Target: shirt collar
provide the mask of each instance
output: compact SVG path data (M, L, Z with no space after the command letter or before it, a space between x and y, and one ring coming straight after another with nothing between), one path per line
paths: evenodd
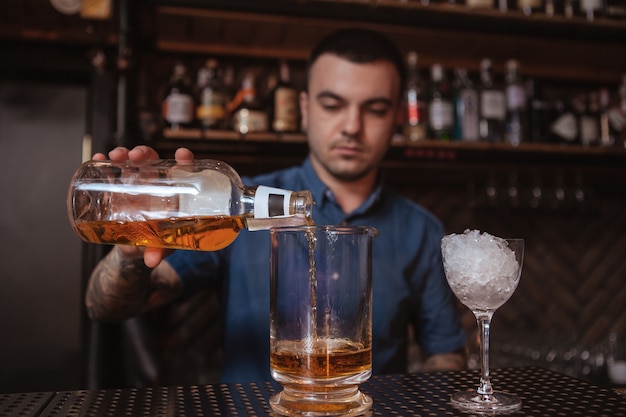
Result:
M327 203L337 203L333 193L327 185L323 183L316 173L313 167L309 156L304 161L302 166L304 179L308 187L312 194L313 199L320 209ZM371 207L379 201L383 192L383 182L379 175L375 189L362 205L353 212L348 214L348 218L366 213Z

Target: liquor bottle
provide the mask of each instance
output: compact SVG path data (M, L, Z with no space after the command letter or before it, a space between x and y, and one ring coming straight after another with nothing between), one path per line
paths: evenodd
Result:
M162 102L162 116L165 122L166 126L173 130L176 130L193 127L194 117L194 102L192 89L186 66L179 62L174 67L164 99Z
M592 91L587 94L583 94L578 97L579 121L579 138L582 145L587 146L597 145L599 141L600 137L599 112L599 101L598 94L596 91Z
M298 92L292 84L290 80L290 69L286 60L280 60L279 67L279 77L277 83L270 93L268 102L269 118L271 126L271 130L278 133L292 132L296 132L300 130L300 126L298 102Z
M452 138L452 133L454 121L454 112L450 85L447 81L443 68L440 64L434 64L431 68L431 79L428 97L428 137L434 139L448 140Z
M208 59L198 72L197 91L197 104L196 117L202 129L207 130L218 129L224 127L227 101L226 91L222 82L222 72L217 60L213 59Z
M576 12L578 9L577 5L579 0L564 0L563 13L563 15L567 18L572 18L577 14Z
M454 95L455 122L454 125L454 139L466 141L479 141L479 126L478 93L469 77L466 69L462 68L455 69L455 77L453 85Z
M517 0L517 8L522 11L525 15L529 16L533 14L537 14L541 13L545 9L545 5L543 4L543 0Z
M481 140L489 142L502 142L504 133L504 122L506 114L506 103L504 91L495 84L493 76L491 59L482 59L480 66L479 107L480 111L479 130Z
M403 136L405 140L412 141L417 141L426 139L426 112L427 106L424 97L423 85L419 75L418 64L418 54L412 51L407 54L407 83L405 89L405 113L403 123Z
M551 141L549 134L549 126L554 107L549 101L544 99L540 93L536 80L530 78L525 81L526 101L527 101L526 108L527 119L526 128L526 136L529 142L536 143L547 143Z
M580 0L580 4L579 6L582 14L586 16L587 20L592 21L596 18L602 15L603 9L603 0Z
M243 135L253 132L264 132L268 130L268 121L267 114L264 110L260 101L257 97L254 74L249 71L244 77L241 88L233 100L228 107L231 114L231 123L232 129Z
M525 87L519 74L519 63L515 60L508 60L506 64L506 89L505 87L506 103L505 136L505 142L513 146L517 146L523 141L526 134L525 130L526 126L526 106Z
M618 133L617 147L626 148L626 73L622 75L621 84L619 88L619 104L617 116L614 121L614 126Z
M605 13L608 18L622 19L626 19L626 2L623 0L606 0L606 4Z
M493 0L466 0L466 6L470 8L477 8L484 9L489 8L489 9L493 8L494 2L493 4Z
M579 131L578 120L574 106L574 100L566 97L557 101L555 104L555 108L556 112L554 120L550 123L550 131L553 137L552 142L564 144L576 144L578 141Z
M599 119L600 137L599 141L601 146L606 147L614 146L617 133L611 124L610 117L611 117L610 96L608 88L601 88L599 92L600 115Z
M67 203L69 219L75 232L86 242L211 251L222 249L234 241L241 229L260 230L275 227L311 224L312 195L309 191L296 192L263 186L244 186L238 173L226 163L214 160L197 160L180 166L175 160L126 161L95 161L91 160L81 165L73 176L69 189Z
M510 10L509 0L494 0L494 7L502 13L506 13Z

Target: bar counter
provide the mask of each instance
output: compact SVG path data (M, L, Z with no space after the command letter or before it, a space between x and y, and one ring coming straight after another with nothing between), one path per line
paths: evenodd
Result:
M270 396L282 388L273 382L238 384L221 384L183 387L136 388L0 394L0 417L59 416L113 417L170 416L272 416L268 402ZM492 369L492 381L496 389L518 394L523 400L522 409L509 416L580 416L589 417L600 416L613 417L626 416L626 396L613 390L596 386L580 380L538 367ZM372 397L375 402L369 416L469 416L451 407L449 395L458 390L475 389L479 380L479 370L374 376L360 388Z

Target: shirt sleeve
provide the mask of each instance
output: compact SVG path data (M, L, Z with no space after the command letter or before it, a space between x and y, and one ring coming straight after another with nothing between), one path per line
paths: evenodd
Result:
M215 252L177 250L165 259L177 273L185 290L186 294L192 294L200 290L208 288L216 283L220 276L220 268L223 263L219 261L222 257L221 251Z
M419 325L416 331L419 343L425 351L432 354L450 352L462 347L465 342L465 333L460 322L460 312L457 306L456 300L447 283L444 272L441 254L440 243L443 233L436 230L430 230L426 235L426 241L418 272L422 275L418 315L418 321Z

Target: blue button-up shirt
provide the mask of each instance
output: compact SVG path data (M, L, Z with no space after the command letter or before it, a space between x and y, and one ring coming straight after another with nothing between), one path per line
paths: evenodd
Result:
M394 193L380 182L374 192L358 209L351 213L344 213L330 190L317 176L310 162L307 158L302 165L251 178L244 178L244 183L251 185L263 185L297 191L310 190L314 198L313 219L317 225L362 225L375 227L381 234L373 240L372 278L373 282L373 373L397 373L407 371L407 328L412 325L421 348L428 353L450 352L462 347L465 337L458 315L454 298L445 279L441 258L440 241L443 235L443 227L435 217L419 205ZM222 382L245 382L269 380L269 271L270 239L268 231L251 231L243 230L232 245L218 252L177 251L167 258L188 291L192 292L216 284L222 292L223 331L224 332Z

